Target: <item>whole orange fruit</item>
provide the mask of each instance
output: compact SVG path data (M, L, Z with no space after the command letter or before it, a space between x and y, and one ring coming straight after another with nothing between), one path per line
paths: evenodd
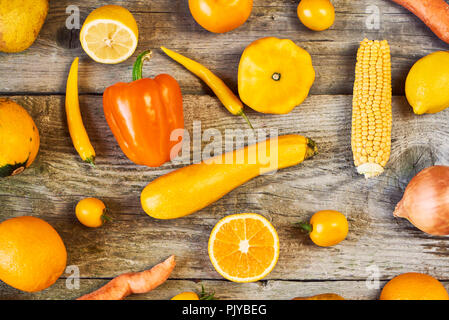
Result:
M449 300L449 295L442 283L430 275L418 273L406 273L395 277L386 284L381 293L380 300Z
M0 280L13 287L22 291L33 292L39 291L47 288L56 282L56 281L64 271L66 266L67 254L65 246L59 235L53 227L46 222L38 218L34 217L25 216L10 219L0 223Z

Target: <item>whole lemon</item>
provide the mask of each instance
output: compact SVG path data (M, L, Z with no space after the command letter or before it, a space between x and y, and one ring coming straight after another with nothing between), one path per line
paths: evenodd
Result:
M0 0L0 51L12 53L24 51L26 49L31 46L37 37L47 16L49 4L48 5L48 0Z
M13 287L22 291L33 292L43 290L54 284L64 271L66 266L67 254L65 246L59 235L53 227L46 222L38 218L34 217L25 216L10 219L0 223L0 280Z
M380 296L380 300L449 300L449 295L442 283L436 279L429 275L420 273L415 273L406 273L395 277L386 284L383 289Z
M449 51L438 51L424 57L415 63L408 75L406 81L405 90L407 99L416 114L433 113L439 112L449 107Z

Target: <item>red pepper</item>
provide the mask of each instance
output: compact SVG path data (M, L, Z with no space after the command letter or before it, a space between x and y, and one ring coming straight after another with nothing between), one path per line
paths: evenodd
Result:
M103 95L103 106L106 119L120 147L127 157L136 164L157 167L170 160L171 154L177 155L181 148L182 136L176 135L177 140L171 141L170 136L175 129L184 129L183 107L181 90L177 81L169 75L165 74L159 75L153 79L147 78L142 79L142 72L143 60L151 58L151 51L144 51L137 59L133 67L133 83L118 83L107 88Z

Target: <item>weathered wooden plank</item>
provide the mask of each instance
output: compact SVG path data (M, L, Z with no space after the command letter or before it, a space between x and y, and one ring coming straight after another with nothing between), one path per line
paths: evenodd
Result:
M431 273L444 280L449 279L449 249L446 237L431 237L415 229L406 221L393 218L392 211L401 197L404 187L415 172L434 163L449 164L449 110L435 115L415 116L403 97L394 97L394 118L392 156L385 173L381 177L367 181L356 173L352 161L350 140L351 96L312 96L301 106L288 115L268 116L249 111L248 114L256 128L278 128L280 134L301 133L310 137L318 143L320 154L296 167L285 169L275 174L256 178L200 212L178 220L159 221L146 216L140 207L140 191L148 182L178 166L168 164L156 169L136 166L124 157L113 138L103 118L100 96L81 96L81 103L86 125L99 156L96 169L82 163L72 146L64 119L63 96L31 96L13 98L28 109L33 116L41 133L42 143L40 153L35 163L21 175L0 180L0 221L13 216L32 215L41 217L50 222L59 231L67 246L69 254L69 265L78 265L82 278L111 277L122 272L141 270L157 263L170 254L177 255L178 265L173 274L176 279L220 279L208 259L207 242L210 232L217 221L225 215L240 212L257 212L270 219L278 231L281 241L281 251L278 265L266 279L301 280L364 280L368 275L370 266L377 267L383 280L408 271ZM318 248L293 226L294 222L308 219L313 212L330 208L344 212L349 218L351 231L346 241L332 248ZM244 121L227 113L216 99L206 96L185 95L186 126L191 134L193 121L201 121L203 131L212 127L221 131L245 127ZM102 198L111 210L115 221L99 229L88 229L77 223L73 210L77 201L87 195Z
M203 284L207 290L215 291L215 296L221 300L289 300L295 297L302 296L309 296L324 293L332 292L337 293L349 300L373 300L378 299L380 293L380 289L374 289L367 286L365 281L326 281L314 282L286 281L272 280L247 284L241 284L224 281L219 281L207 280L203 281L181 280L169 280L158 288L148 294L132 295L127 299L146 300L167 300L180 293L186 291L200 292ZM6 300L31 299L47 300L74 299L84 294L92 291L105 284L107 280L97 279L81 279L79 289L68 289L66 285L66 279L60 279L50 288L41 292L35 293L25 293L8 287L0 282L0 299ZM385 281L379 281L380 288L384 287ZM449 291L449 282L442 282Z
M18 54L0 54L0 75L14 75L0 77L0 92L5 93L61 93L65 91L65 81L70 63L75 56L81 56L80 77L80 91L86 93L101 93L108 86L118 81L130 81L133 58L117 66L107 66L95 63L86 56L80 47L77 30L69 30L65 28L66 8L70 5L79 5L82 21L91 10L104 4L115 3L125 5L133 12L139 24L141 37L138 52L150 48L156 49L161 45L173 48L206 64L236 90L238 60L243 50L253 40L266 36L278 36L292 39L311 53L317 73L317 79L312 89L312 94L351 94L356 51L359 41L365 37L389 40L392 48L393 66L393 89L396 94L402 94L405 77L412 64L421 57L436 50L447 50L448 46L433 35L431 31L415 17L404 9L388 0L373 0L353 1L337 0L333 1L337 11L337 20L330 30L318 33L306 29L299 21L296 15L297 1L278 0L274 1L264 0L255 1L255 7L249 20L244 26L230 33L219 35L209 33L195 23L188 10L187 1L96 1L92 0L80 1L52 1L49 16L36 43L26 52ZM197 79L157 50L153 60L146 68L145 74L169 73L178 79L185 93L210 94L209 90ZM367 6L377 6L381 13L380 30L366 29Z

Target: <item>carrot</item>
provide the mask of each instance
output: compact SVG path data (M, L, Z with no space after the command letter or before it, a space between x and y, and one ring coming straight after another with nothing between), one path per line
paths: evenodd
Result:
M419 18L442 40L447 43L449 43L449 4L442 0L391 0L394 2L402 6L407 9L413 13Z
M175 266L175 256L173 255L163 262L146 271L134 273L123 274L115 278L99 289L89 294L87 294L77 299L78 300L121 300L132 294L146 293L156 288L167 280Z

